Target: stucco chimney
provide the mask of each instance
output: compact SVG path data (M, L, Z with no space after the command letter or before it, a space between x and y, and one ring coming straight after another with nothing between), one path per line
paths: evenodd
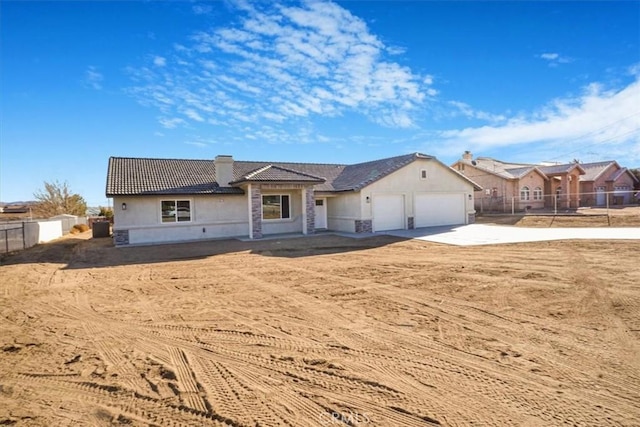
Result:
M224 187L228 187L230 182L234 180L233 170L233 166L234 162L233 157L229 155L217 155L214 161L215 171L215 180L219 186Z
M467 150L463 153L462 158L464 160L471 161L473 158L473 156L471 152Z

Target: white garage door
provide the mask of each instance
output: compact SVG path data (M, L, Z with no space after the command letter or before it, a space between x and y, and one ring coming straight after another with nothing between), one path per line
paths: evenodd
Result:
M416 228L434 226L464 224L466 211L464 194L420 194L415 196L415 215L414 222Z
M373 214L373 230L377 232L379 231L404 229L404 197L401 195L377 195L373 197L373 204L372 208Z

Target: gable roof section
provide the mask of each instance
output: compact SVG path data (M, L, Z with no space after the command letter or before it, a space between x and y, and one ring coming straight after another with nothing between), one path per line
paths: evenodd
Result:
M246 182L276 182L319 183L325 182L324 178L319 177L279 166L268 165L251 172L234 181L232 184Z
M431 156L418 153L411 154L399 156L346 166L339 176L333 181L334 191L357 191L390 174L405 166L419 158L428 159L435 159Z
M468 165L487 173L498 176L504 179L518 179L533 171L537 172L547 180L548 179L544 173L535 165L531 165L514 163L508 163L487 157L480 157L474 160L466 160L462 159L455 162Z
M585 175L580 177L580 181L594 181L600 177L611 165L616 165L616 171L620 168L616 161L610 160L612 161L607 161L588 163L583 163L579 165L585 170Z
M357 191L419 159L434 160L476 188L481 189L479 185L468 178L438 161L435 157L418 153L399 156L351 165L277 162L233 161L234 179L233 184L256 182L290 182L314 184L314 191L330 192ZM106 190L107 197L122 195L164 195L197 194L244 194L240 187L221 187L215 180L215 166L212 160L158 159L110 157L109 161Z
M578 168L583 175L585 171L580 164L576 163L569 163L567 164L554 165L546 166L540 166L539 168L544 174L549 175L553 175L567 173L571 172L573 169Z
M608 179L608 181L617 181L620 177L626 173L628 173L632 178L633 182L638 182L639 180L628 168L624 167L617 171L612 174Z

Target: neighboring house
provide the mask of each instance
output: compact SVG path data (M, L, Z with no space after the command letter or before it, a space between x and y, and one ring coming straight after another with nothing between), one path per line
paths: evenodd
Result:
M512 209L517 211L543 208L545 204L545 189L548 185L549 178L542 172L538 166L523 164L502 162L488 157L480 157L474 160L471 153L466 151L462 158L453 164L452 168L463 174L482 186L483 190L475 194L476 211L508 211Z
M585 171L580 163L569 163L556 165L540 166L539 168L549 179L545 186L545 193L552 196L545 199L545 206L550 208L577 209L580 205L580 188L579 184L581 176L585 174Z
M634 174L626 168L621 166L614 160L600 162L579 164L587 172L580 179L581 206L605 206L607 203L607 194L609 194L609 205L615 205L630 204L633 200L633 192L634 186L638 181Z
M543 164L539 165L518 163L510 163L487 157L474 158L467 150L460 159L451 166L484 188L483 192L475 194L476 209L482 212L489 211L508 211L512 208L519 211L546 207L551 208L571 209L583 206L603 206L607 204L607 193L610 205L621 205L633 202L633 189L637 179L627 168L621 167L615 160L592 163Z
M415 153L353 165L236 161L230 156L218 156L213 160L192 160L113 157L109 159L106 195L114 199L114 239L117 245L136 244L245 236L255 239L265 235L283 233L313 233L317 228L347 232L366 232L471 223L475 217L473 194L481 187L431 156Z

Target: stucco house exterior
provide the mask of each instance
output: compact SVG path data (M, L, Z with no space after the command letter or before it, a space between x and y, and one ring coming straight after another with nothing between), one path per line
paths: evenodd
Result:
M470 152L466 151L460 159L451 166L483 187L484 191L475 193L476 210L483 212L495 210L504 211L511 209L513 199L513 208L520 211L539 208L575 209L581 206L603 206L607 204L607 194L609 205L621 205L633 202L633 189L637 179L627 168L621 167L615 160L591 163L543 164L538 165L532 164L506 162L488 157L479 157L474 159Z
M218 156L213 160L162 159L111 157L108 165L106 195L114 200L114 240L117 245L142 244L247 236L255 240L270 234L291 233L312 234L318 229L360 233L443 225L466 224L475 221L473 194L482 187L445 165L432 156L415 153L406 155L349 165L336 164L236 161L230 156Z
M637 178L626 167L622 167L614 160L590 163L584 163L579 165L586 171L580 178L581 206L605 206L607 203L607 193L609 196L609 205L619 205L631 203L633 200L633 192L634 186L637 182Z
M545 194L551 195L545 201L545 206L549 208L557 208L574 209L580 207L580 189L579 184L581 176L585 174L585 171L580 163L570 163L566 164L541 166L539 168L549 179L545 186Z
M544 208L545 202L545 189L548 185L549 178L535 165L503 162L489 157L479 157L474 160L471 153L467 151L463 154L462 158L454 163L452 167L484 188L476 193L474 198L477 210L488 211L496 210L507 211L512 208L512 199L515 203L514 210L523 210Z

